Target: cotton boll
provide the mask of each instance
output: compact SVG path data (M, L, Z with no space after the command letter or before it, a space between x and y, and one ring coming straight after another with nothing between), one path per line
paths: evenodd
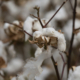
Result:
M24 62L20 59L12 59L8 64L6 68L2 69L8 74L13 74L20 70L21 68L22 70L22 66L23 68Z
M37 38L38 38L43 35L42 31L35 31L33 34L34 39Z
M64 34L57 32L56 31L55 37L59 38L58 39L58 49L61 51L65 51L66 49L66 41L64 35Z
M70 69L68 80L80 80L80 66L78 66L76 67L75 68L72 72Z
M28 17L25 21L23 27L24 30L30 34L32 34L32 25L33 19L30 17ZM25 41L27 41L29 37L29 35L25 33Z
M65 51L66 49L66 43L65 39L64 34L61 33L57 31L53 28L45 28L42 30L43 34L43 35L53 37L51 36L58 38L58 49L61 51Z

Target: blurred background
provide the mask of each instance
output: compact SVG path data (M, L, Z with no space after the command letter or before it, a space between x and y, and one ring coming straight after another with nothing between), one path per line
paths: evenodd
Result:
M3 44L5 47L5 49L4 49L7 56L7 63L11 61L11 60L15 60L16 62L16 59L19 59L20 63L22 60L22 62L20 65L24 65L22 64L23 63L25 63L25 60L31 57L34 57L34 54L37 47L35 44L30 44L27 40L27 42L24 41L24 36L22 37L23 39L22 39L19 41L16 40L16 41L7 40L9 37L6 33L4 29L4 22L12 22L16 20L21 21L23 24L24 22L29 15L30 17L30 14L37 15L36 9L35 11L34 8L35 6L39 6L40 8L40 17L43 19L50 19L51 17L65 0L0 0L0 41L4 42L4 40L6 40L4 44L0 43L0 46L1 48ZM67 50L65 51L68 51L70 43L72 32L72 25L73 11L71 6L68 0L66 3L56 15L51 22L51 26L57 30L61 30L64 33L66 41L67 46ZM76 33L73 46L72 54L71 65L76 65L74 66L80 65L80 35L77 35ZM79 28L80 26L80 0L78 0L77 11L75 28ZM46 80L51 80L55 79L56 80L56 78L54 74L51 74L44 79ZM42 66L48 65L50 64L46 64L51 62L47 62L50 60L48 59L43 62ZM75 1L71 1L72 5L73 7L74 2ZM66 80L66 78L65 76L63 80ZM19 37L19 34L18 35Z

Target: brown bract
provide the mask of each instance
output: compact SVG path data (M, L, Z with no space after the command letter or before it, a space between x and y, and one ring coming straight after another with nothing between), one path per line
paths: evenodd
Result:
M5 68L6 66L4 59L1 57L0 58L0 68Z
M4 41L9 41L7 40L12 41L24 41L24 35L25 37L24 32L20 31L20 27L19 29L16 25L12 25L10 26L6 29L5 30L5 31L9 38L7 38L9 39ZM19 24L23 30L23 23L21 22L19 22Z
M39 37L32 41L30 40L28 41L32 44L37 44L39 48L40 46L40 48L44 47L44 49L47 49L47 46L50 45L57 48L58 42L58 41L57 37L44 37L43 39L41 35L40 37ZM47 41L47 39L48 39L48 40Z

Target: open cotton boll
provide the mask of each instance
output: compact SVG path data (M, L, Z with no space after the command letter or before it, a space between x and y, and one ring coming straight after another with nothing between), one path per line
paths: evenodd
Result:
M47 12L45 16L45 18L50 19L53 15L55 12L54 10ZM57 25L55 19L52 19L50 23L52 24L52 27L57 28L55 26Z
M42 72L39 76L35 76L35 80L45 80L45 79L51 72L48 68L44 67L43 66L43 71Z
M24 62L20 59L19 59L15 58L17 59L13 59L8 63L7 67L2 70L4 71L8 74L13 74L17 72L22 69L22 68L24 64Z
M42 31L35 31L33 34L34 39L37 38L38 38L43 35Z
M80 80L80 66L78 66L74 68L76 69L72 70L74 71L70 70L68 80Z
M25 21L23 27L24 30L30 34L32 34L33 30L32 32L32 25L33 19L30 17L28 17ZM25 41L27 41L29 39L29 35L25 33Z
M51 36L58 38L58 49L61 51L65 51L66 49L66 41L64 36L65 35L57 31L53 28L45 28L42 30L43 34L43 35L48 36L52 37Z

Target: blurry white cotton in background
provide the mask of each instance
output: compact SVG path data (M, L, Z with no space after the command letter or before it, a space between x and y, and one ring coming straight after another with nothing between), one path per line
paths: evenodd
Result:
M73 70L71 68L69 72L68 80L80 80L80 66L75 67Z
M13 74L17 72L22 69L22 68L24 64L23 60L16 58L13 59L8 63L6 68L3 69L3 72L4 70L7 74L11 75L9 74Z
M13 1L6 1L8 2L4 2L3 5L5 5L9 10L11 15L16 16L20 11L19 7L15 5Z

